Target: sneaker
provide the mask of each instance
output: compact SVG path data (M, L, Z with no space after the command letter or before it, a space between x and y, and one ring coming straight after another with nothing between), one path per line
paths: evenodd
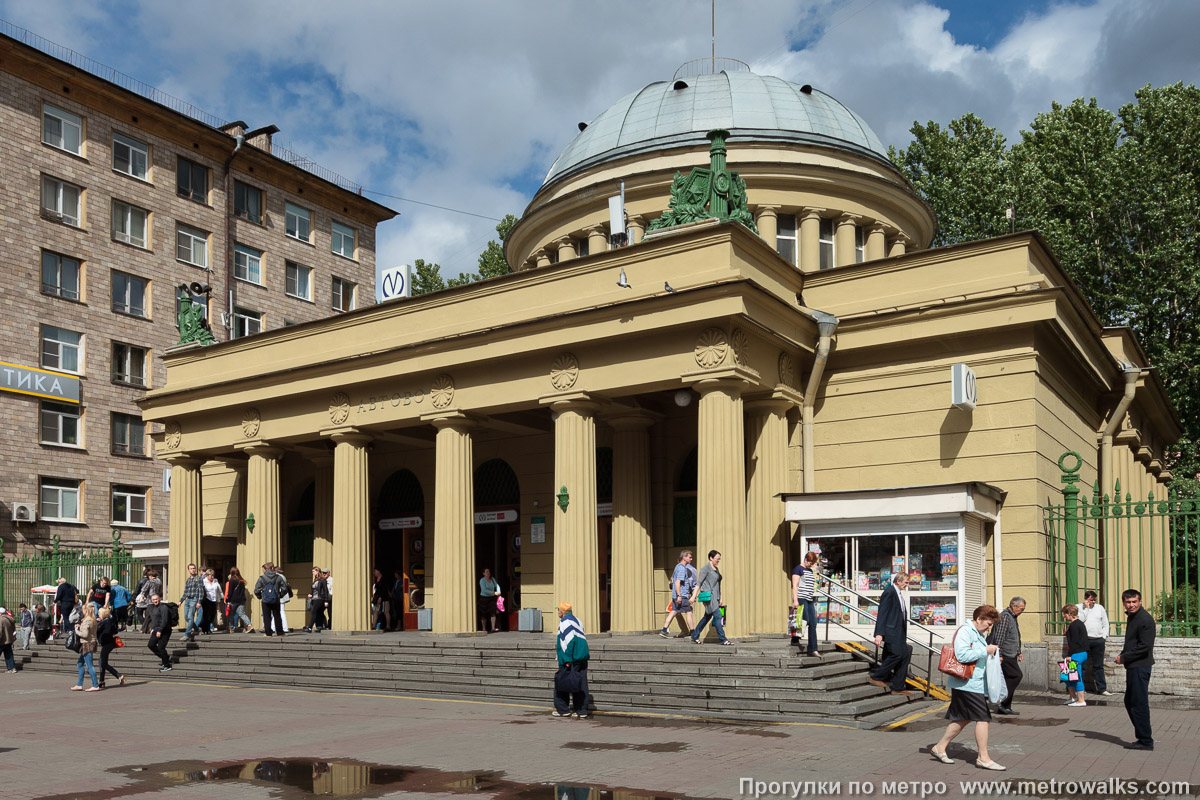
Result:
M311 628L305 627L306 628L302 628L302 632L307 633L312 633L312 629Z
M667 628L662 628L659 632L660 637L665 638L669 638L669 632Z
M1099 695L1107 697L1108 696L1112 696L1113 694L1112 692L1105 690L1107 691L1100 692Z
M159 671L162 673L172 671L173 667L168 664L160 667Z
M583 720L591 718L591 714L587 712L583 712L581 713L577 713L573 716L577 719Z
M560 713L556 711L551 711L551 717L556 718L569 718L572 716L570 712L566 713Z
M1084 707L1088 705L1085 701L1078 701L1078 700L1067 704L1068 707Z
M17 671L14 667L14 669L9 669L5 671L9 674L13 674L17 673Z

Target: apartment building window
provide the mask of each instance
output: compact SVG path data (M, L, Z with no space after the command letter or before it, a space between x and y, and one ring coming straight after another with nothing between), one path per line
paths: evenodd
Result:
M335 311L349 311L355 309L356 291L356 284L341 278L335 276L332 280L332 306Z
M259 333L262 329L262 314L263 313L235 306L233 316L233 323L232 338L241 338Z
M262 210L263 202L261 190L238 181L234 181L234 205L235 215L241 217L258 224L262 224Z
M47 103L43 107L43 142L56 147L78 155L82 155L82 118L77 115Z
M124 343L114 342L112 357L112 377L113 381L140 387L146 387L146 377L145 372L148 359L148 351L144 348Z
M81 417L79 407L75 405L63 404L42 400L40 414L41 443L48 444L74 446L79 446L80 421Z
M208 195L208 169L202 165L180 156L177 160L177 193L181 196L202 203L207 203Z
M207 269L209 265L208 258L208 234L180 223L177 227L177 260Z
M116 271L112 272L112 311L144 318L148 316L146 304L148 281L140 277Z
M42 325L42 349L41 366L46 369L81 374L81 366L83 362L83 334L47 325Z
M40 514L43 519L52 520L79 521L80 501L80 481L75 480L48 478L42 478L40 482Z
M308 210L291 203L286 203L285 209L286 213L286 235L307 242L311 240L311 214Z
M147 496L148 490L144 487L139 487L120 485L112 485L112 523L120 525L147 525Z
M855 226L855 263L862 263L865 259L865 232L862 226Z
M354 229L350 227L334 221L332 224L332 252L352 259L355 257L356 233Z
M72 226L79 227L81 223L81 208L82 188L73 184L48 176L43 176L42 195L42 206L47 215Z
M797 264L798 246L798 229L796 216L792 214L778 214L777 219L777 234L776 248L781 257L793 265Z
M148 172L148 144L119 133L113 132L113 170L143 180L147 180Z
M147 225L149 214L148 210L114 199L112 209L112 236L116 240L142 248L146 248L147 240Z
M286 272L286 293L290 296L305 300L311 301L311 268L288 260L285 264Z
M140 417L121 413L113 413L111 429L111 450L114 454L137 455L145 455L145 423Z
M239 243L235 245L234 262L234 272L235 278L258 284L262 284L261 267L262 251Z
M76 301L80 299L81 267L81 262L73 258L48 251L42 251L42 292Z
M823 270L833 268L835 261L834 220L824 218L820 220L819 233L819 241L820 255L819 268Z

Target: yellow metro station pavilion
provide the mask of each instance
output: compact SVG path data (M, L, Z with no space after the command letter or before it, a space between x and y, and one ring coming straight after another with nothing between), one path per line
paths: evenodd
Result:
M485 567L496 576L511 611L538 608L549 627L557 602L569 599L587 631L646 632L662 626L678 552L720 550L729 635L784 634L791 568L807 550L820 549L834 578L872 597L900 567L920 575L911 593L923 621L950 632L979 604L1022 594L1040 623L1049 617L1051 557L1039 507L1060 498L1058 458L1067 449L1082 454L1084 485L1117 478L1137 496L1169 481L1162 450L1181 435L1178 421L1130 330L1103 327L1036 232L928 250L937 222L861 118L821 90L732 68L650 84L622 99L585 126L556 161L505 246L513 274L205 347L180 347L166 356L167 382L144 399L145 419L162 423L156 452L171 462L170 583L178 592L187 563L238 564L251 580L267 560L281 564L294 587L305 587L313 563L333 570L335 628L369 630L371 570L407 575L413 587L404 622L416 628L419 606L431 611L435 633L476 631L477 580ZM627 219L625 246L611 246L609 200L623 184ZM975 405L951 403L955 379L974 376ZM743 216L705 213L708 194ZM849 628L869 622L830 608Z

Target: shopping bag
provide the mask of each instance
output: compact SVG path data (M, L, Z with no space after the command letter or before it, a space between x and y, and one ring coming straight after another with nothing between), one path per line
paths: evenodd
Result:
M1059 679L1061 682L1074 683L1079 681L1079 667L1077 662L1073 659L1067 659L1059 662L1060 674Z
M988 699L993 703L1001 703L1007 696L1007 688L1001 666L1001 657L997 654L988 656L986 664L985 683Z
M114 636L114 644L116 648L121 648L125 647L125 643L120 636Z
M505 612L505 605L503 596L499 595L496 599L496 606L498 612Z

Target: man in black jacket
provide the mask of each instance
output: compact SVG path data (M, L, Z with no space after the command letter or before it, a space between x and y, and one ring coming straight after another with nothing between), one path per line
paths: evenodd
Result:
M876 646L883 645L883 657L879 667L869 678L870 683L883 688L890 688L892 694L910 694L904 689L913 648L907 642L908 603L902 592L910 582L907 573L898 573L891 584L881 595L874 632Z
M1134 589L1127 589L1121 595L1127 618L1123 648L1115 662L1126 668L1126 686L1124 703L1135 732L1136 742L1126 745L1126 749L1152 751L1154 747L1148 699L1148 688L1154 661L1155 621L1143 607L1140 592Z
M68 632L74 631L75 624L68 619L76 604L78 591L75 586L62 577L57 580L57 587L54 601L57 605L62 618L62 630Z
M159 594L153 594L150 599L150 604L147 608L147 617L150 629L148 647L161 661L160 672L168 672L172 670L170 655L167 650L167 646L172 630L169 619L169 611L167 605L162 603Z

